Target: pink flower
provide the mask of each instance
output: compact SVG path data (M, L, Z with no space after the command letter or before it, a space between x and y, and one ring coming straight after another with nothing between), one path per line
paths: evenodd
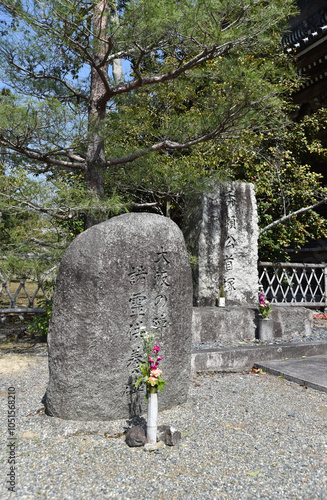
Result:
M155 353L158 353L160 350L160 348L158 344L157 344L153 347L153 351L151 352Z
M149 379L148 379L151 386L155 386L157 383L157 378L150 376Z
M150 374L150 378L155 377L159 377L163 372L159 369L158 368L154 370L151 370Z
M151 356L149 354L149 362L151 363L155 363Z
M158 362L163 359L162 356L161 356L157 358L157 362Z

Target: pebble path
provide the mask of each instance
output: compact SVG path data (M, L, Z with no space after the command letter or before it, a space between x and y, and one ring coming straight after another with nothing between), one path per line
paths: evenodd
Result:
M182 440L177 446L164 448L151 453L144 452L142 448L130 448L126 445L124 433L133 423L125 420L110 422L71 422L45 416L41 400L48 382L47 350L43 346L32 353L0 353L1 404L0 498L4 500L14 498L30 500L40 499L77 500L85 499L188 500L216 499L249 500L327 500L327 394L263 373L239 373L198 376L192 379L188 402L178 407L159 413L159 424L170 424L182 432ZM8 491L10 440L8 434L7 405L8 387L14 387L16 396L15 443L15 495ZM327 335L325 331L315 331L315 335Z

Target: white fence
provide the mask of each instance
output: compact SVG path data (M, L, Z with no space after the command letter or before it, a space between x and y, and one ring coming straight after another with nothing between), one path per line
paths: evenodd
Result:
M327 264L287 263L277 263L259 262L259 283L268 301L275 305L290 306L323 307L327 307Z

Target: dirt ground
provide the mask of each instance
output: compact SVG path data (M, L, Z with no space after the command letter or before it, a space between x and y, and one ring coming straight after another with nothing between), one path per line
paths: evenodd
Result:
M0 374L9 374L13 375L16 373L21 373L21 372L31 368L37 363L37 358L33 357L27 357L26 355L16 354L3 355L2 351L0 354Z
M32 337L28 329L28 323L16 322L18 323L6 323L0 325L0 376L5 373L14 375L30 368L36 364L38 360L36 356L32 355L39 354L46 355L47 349L46 339L36 336Z

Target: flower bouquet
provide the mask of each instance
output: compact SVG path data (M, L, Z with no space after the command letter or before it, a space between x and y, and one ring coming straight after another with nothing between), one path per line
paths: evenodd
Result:
M147 443L156 444L158 409L158 405L157 394L158 390L162 391L166 381L165 379L161 378L162 372L159 368L159 363L163 358L159 354L163 346L160 347L158 342L156 342L154 334L149 334L145 332L142 336L143 342L143 347L145 358L145 363L140 363L139 365L142 376L136 381L135 386L136 388L142 381L146 386L146 400L148 401L147 422Z
M259 315L263 318L268 319L271 312L271 306L269 302L267 300L262 292L260 292L259 295Z
M270 320L269 315L271 312L271 305L266 299L263 293L261 291L259 294L259 339L265 342L269 341L273 339L273 333L274 325L272 320Z

